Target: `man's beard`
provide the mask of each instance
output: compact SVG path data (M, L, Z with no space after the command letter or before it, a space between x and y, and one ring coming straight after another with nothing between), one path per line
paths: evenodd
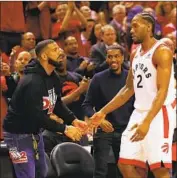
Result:
M61 66L61 62L57 62L52 59L53 58L48 57L48 63L52 65L57 68L60 68Z
M61 73L63 73L65 71L63 66L62 65L61 63L60 67L56 67L56 70Z

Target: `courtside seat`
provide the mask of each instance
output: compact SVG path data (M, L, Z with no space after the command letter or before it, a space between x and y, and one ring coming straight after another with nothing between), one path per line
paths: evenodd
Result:
M55 146L51 153L51 157L50 158L52 165L57 173L58 178L75 178L73 177L82 178L93 178L94 162L92 155L86 150L81 146L77 144L68 142L64 142L66 143L57 144L59 145Z
M48 167L47 177L45 178L57 178L57 176L56 172L55 172L53 167L52 166L50 159L46 153L45 152L46 160Z

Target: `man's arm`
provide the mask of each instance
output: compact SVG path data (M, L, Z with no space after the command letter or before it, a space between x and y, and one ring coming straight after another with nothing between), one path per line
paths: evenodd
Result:
M62 102L66 105L70 104L75 101L78 97L81 97L79 96L83 93L82 92L80 88L77 88L77 89L68 95L64 96L61 98Z
M86 69L89 63L87 60L83 59L79 66L73 71L83 76Z
M69 3L68 1L68 8L64 18L62 22L61 28L60 29L59 34L68 30L68 27L69 21L71 18L73 11L73 6L70 1Z
M171 73L172 64L173 60L173 56L172 52L168 47L164 46L160 46L156 51L154 54L153 58L153 62L154 64L157 68L157 87L158 91L156 96L153 102L152 106L145 119L145 121L151 122L160 110L162 108L162 104L163 105L167 95L168 89Z
M27 85L25 91L24 96L26 103L26 111L28 115L32 118L36 119L37 124L38 122L39 127L55 132L62 132L62 134L65 130L65 126L64 124L60 124L53 120L49 118L43 109L43 97L42 95L43 91L42 87L37 87L39 86L43 86L42 83L42 79L41 82L37 86L36 82L31 79L31 80Z
M63 97L62 98L63 103L67 105L73 102L85 92L87 91L89 83L90 80L89 80L85 78L84 77L80 83L79 87L74 91L68 95Z
M76 119L77 119L75 116L63 102L62 102L60 97L58 95L57 103L56 101L55 107L53 113L56 114L56 115L64 120L64 123L69 124L70 124Z
M74 9L76 14L82 25L82 27L86 27L87 23L87 20L86 19L77 7L76 6L74 1L73 3Z
M84 109L84 114L89 117L90 117L95 113L94 108L96 105L96 101L98 101L99 91L99 85L98 87L99 82L100 81L98 81L96 76L95 75L91 81L88 91L87 91L85 99L82 105L83 111Z

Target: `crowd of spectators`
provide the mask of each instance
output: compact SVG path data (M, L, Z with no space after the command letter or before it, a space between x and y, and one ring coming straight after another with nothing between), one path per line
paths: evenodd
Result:
M8 105L18 82L23 75L23 70L30 60L36 57L35 51L35 47L38 42L45 39L52 39L56 41L60 48L64 50L63 56L67 58L61 67L55 71L60 76L62 88L62 100L74 113L79 119L83 120L88 117L90 117L94 112L93 108L99 103L99 96L104 98L99 91L101 87L106 87L105 84L109 87L110 100L125 82L124 76L121 81L113 77L113 81L117 80L122 83L117 87L116 92L112 90L109 84L107 73L97 74L103 71L107 71L109 64L106 59L107 49L112 45L118 45L122 47L123 51L123 56L122 67L125 77L130 65L130 53L138 46L132 42L130 31L131 26L131 21L136 14L143 12L150 13L156 19L155 30L155 34L156 39L167 38L171 39L174 55L175 76L177 79L176 34L176 2L168 1L154 1L150 2L142 1L106 1L93 2L85 1L78 1L74 2L60 1L13 1L9 2L0 2L0 47L1 69L1 109L0 124L2 124L2 121L7 111ZM62 136L46 131L44 133L44 140L47 146L47 152L50 152L53 147L58 143L65 141L72 141ZM93 100L92 114L84 108ZM89 139L84 137L79 144L86 145ZM2 125L0 126L0 140L3 140L2 129ZM106 104L109 100L105 100L101 105ZM120 111L119 115L123 114L127 111ZM89 88L90 80L92 80L91 84ZM88 99L92 95L91 101ZM87 93L88 87L90 92ZM99 88L96 92L95 88ZM102 79L103 76L107 78Z

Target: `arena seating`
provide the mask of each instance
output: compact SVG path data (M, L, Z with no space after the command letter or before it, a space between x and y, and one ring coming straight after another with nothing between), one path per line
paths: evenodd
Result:
M51 163L50 159L46 153L45 156L46 154L46 159L48 167L48 169L47 178L57 178L56 172L55 171Z
M48 166L48 171L47 178L76 178L74 177L81 178L93 178L94 162L92 155L90 153L90 149L82 147L81 146L74 143L70 143L68 142L57 145L51 153L50 159L46 153L46 158ZM7 146L4 142L0 142L0 178L16 178L12 164L11 164L7 148ZM108 171L107 178L116 178L116 171L115 160L114 158L112 149L111 149L109 154L108 167ZM176 170L177 166L177 162L173 159L173 169ZM147 178L154 178L154 177L150 171ZM175 170L173 173L173 178L177 178L177 174Z
M58 145L52 150L50 159L52 164L52 165L57 173L58 178L71 178L75 177L80 178L93 178L94 162L92 155L86 150L81 146L77 144L73 143L66 142Z

